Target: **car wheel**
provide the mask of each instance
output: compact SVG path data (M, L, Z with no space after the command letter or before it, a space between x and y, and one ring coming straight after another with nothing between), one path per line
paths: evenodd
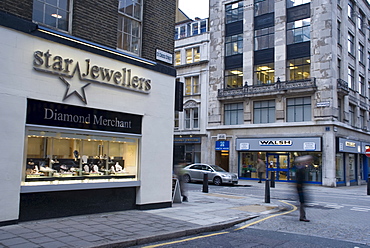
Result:
M213 183L218 186L220 186L222 183L222 179L220 177L216 177L213 179Z
M191 181L190 175L186 174L184 176L183 174L183 179L185 183L190 183Z

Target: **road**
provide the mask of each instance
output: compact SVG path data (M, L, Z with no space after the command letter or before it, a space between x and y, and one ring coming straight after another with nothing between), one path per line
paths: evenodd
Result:
M225 231L203 234L196 236L150 244L140 247L370 247L370 196L366 196L366 188L362 186L335 188L328 188L320 186L307 186L306 189L309 199L307 210L307 217L312 221L308 223L298 221L298 211L292 211L297 204L294 184L276 183L275 188L270 188L271 201L282 200L287 203L287 210L278 213L262 214L257 218L238 225ZM249 185L239 186L209 186L209 192L216 193L242 196L259 197L263 202L265 195L265 184L258 184L254 182ZM199 190L202 184L192 183L187 185L189 190Z

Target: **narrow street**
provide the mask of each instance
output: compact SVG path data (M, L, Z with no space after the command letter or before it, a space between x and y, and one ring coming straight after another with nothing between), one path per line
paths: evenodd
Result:
M298 221L298 210L292 211L297 205L294 184L282 183L276 183L275 188L270 188L271 199L283 201L287 206L286 210L275 213L260 214L258 218L252 219L226 230L212 233L204 233L199 235L145 245L140 247L370 247L370 231L368 225L370 221L370 196L366 196L366 186L360 186L336 188L325 188L321 186L307 185L306 189L310 199L306 210L307 216L311 221L307 223ZM248 196L259 197L264 202L265 184L246 181L247 185L231 186L219 186L209 185L209 192L223 194L248 197ZM187 185L189 191L199 191L203 184L191 183Z

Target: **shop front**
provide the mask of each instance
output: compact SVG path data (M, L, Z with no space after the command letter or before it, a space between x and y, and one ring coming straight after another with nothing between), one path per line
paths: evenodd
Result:
M76 40L61 33L56 34L51 30L36 29L32 35L0 26L3 63L0 88L0 114L2 118L2 127L0 131L0 148L3 153L2 157L0 181L1 189L0 198L5 200L0 201L0 226L22 221L132 209L148 209L172 206L172 176L173 118L174 103L175 69L168 67L81 40Z
M322 164L321 137L283 138L238 138L236 141L236 149L238 153L239 173L240 178L258 180L257 165L257 159L261 159L266 165L264 178L273 178L277 181L295 181L295 168L294 161L297 156L306 155L311 155L315 158L313 162L306 171L306 181L312 183L322 183Z
M184 161L188 164L195 163L200 163L201 161L201 137L191 136L179 136L174 138L174 148L173 163L175 164L179 162L180 161Z
M336 177L338 186L343 185L349 186L352 185L357 185L360 181L363 176L364 178L364 154L361 142L359 141L343 138L338 138L337 141L338 147L338 151L336 155Z

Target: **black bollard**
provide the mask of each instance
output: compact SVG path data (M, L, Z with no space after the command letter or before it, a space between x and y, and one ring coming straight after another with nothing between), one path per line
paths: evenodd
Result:
M270 203L270 186L269 181L270 180L266 179L265 184L265 203Z
M271 173L271 179L270 186L271 188L275 188L275 173L273 170Z
M367 188L367 195L370 195L370 176L368 177Z
M208 173L204 173L203 178L203 191L201 192L205 193L208 193Z

